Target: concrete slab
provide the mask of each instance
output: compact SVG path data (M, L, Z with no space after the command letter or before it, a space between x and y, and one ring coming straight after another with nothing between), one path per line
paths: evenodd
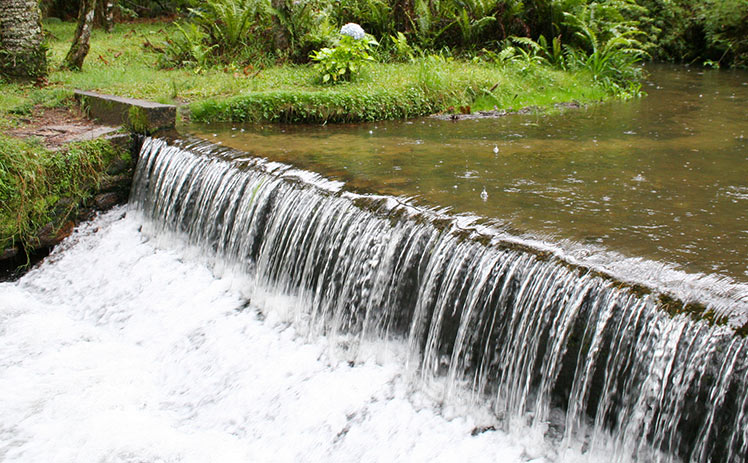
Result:
M159 130L173 128L176 122L176 106L157 103L150 101L109 95L86 91L76 90L75 96L91 118L109 125L123 125L137 133L150 134Z

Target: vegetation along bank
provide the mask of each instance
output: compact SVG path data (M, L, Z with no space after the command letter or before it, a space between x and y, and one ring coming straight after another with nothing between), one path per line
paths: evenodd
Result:
M50 247L58 243L71 232L77 222L87 218L97 210L103 210L127 200L134 164L131 154L124 146L129 138L118 142L107 139L99 139L68 143L56 149L49 149L37 138L22 140L13 136L0 135L0 261L0 279L19 265L24 266L34 254L43 253Z

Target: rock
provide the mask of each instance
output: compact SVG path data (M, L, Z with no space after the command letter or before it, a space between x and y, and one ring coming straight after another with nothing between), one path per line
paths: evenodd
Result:
M541 107L532 105L534 106L530 106L524 107L517 111L516 113L521 115L525 115L537 113L543 111Z
M57 243L61 242L64 239L71 235L75 227L75 223L72 221L66 221L56 234L56 239Z
M132 179L131 175L125 174L120 175L112 176L105 176L101 181L99 188L99 192L104 193L123 191L128 192L130 188Z
M120 202L120 197L117 193L111 192L109 193L103 193L95 196L94 201L96 208L100 210L108 210Z
M20 250L16 247L10 247L12 248L7 248L3 249L0 253L0 261L6 260L17 256Z
M129 133L114 133L103 137L115 146L119 148L124 152L131 151L133 144L133 136Z
M117 159L112 162L108 165L106 173L109 175L118 175L123 173L132 167L132 162L129 160L121 159Z
M67 197L62 197L64 198L61 198L55 203L54 208L57 210L68 210L72 208L73 206L73 202L71 198Z
M477 436L483 433L491 431L496 431L495 427L491 425L487 426L476 426L471 432L471 436Z
M58 243L57 237L56 228L54 223L50 222L43 227L37 234L38 243L38 247L44 247L53 246Z
M37 236L38 242L38 246L35 248L51 247L59 243L64 239L71 234L75 226L75 222L71 221L67 221L58 228L55 224L51 222L44 226L39 232Z

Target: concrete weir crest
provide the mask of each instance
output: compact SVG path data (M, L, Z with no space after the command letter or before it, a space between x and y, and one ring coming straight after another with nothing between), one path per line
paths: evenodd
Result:
M158 103L150 101L103 94L87 91L75 90L75 97L91 118L110 125L123 125L133 132L145 134L151 134L159 130L175 128L176 119L176 106Z

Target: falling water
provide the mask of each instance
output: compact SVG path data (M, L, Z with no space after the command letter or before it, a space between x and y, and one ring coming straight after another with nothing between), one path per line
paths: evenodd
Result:
M170 144L160 139L146 139L141 152L130 205L131 211L143 215L154 236L177 234L212 258L216 271L230 270L247 276L241 291L257 306L270 313L278 297L293 299L295 326L310 336L324 334L354 350L374 339L402 340L407 343L409 369L424 389L446 378L442 399L468 394L477 402L488 402L507 429L517 423L543 430L562 447L588 454L604 451L612 461L679 461L748 462L748 347L727 318L714 311L691 317L693 308L615 280L522 243L492 239L438 211L417 210L397 198L358 195L343 191L340 185L282 165L249 157L225 156L214 146L201 143ZM744 301L736 301L732 312L744 311Z

